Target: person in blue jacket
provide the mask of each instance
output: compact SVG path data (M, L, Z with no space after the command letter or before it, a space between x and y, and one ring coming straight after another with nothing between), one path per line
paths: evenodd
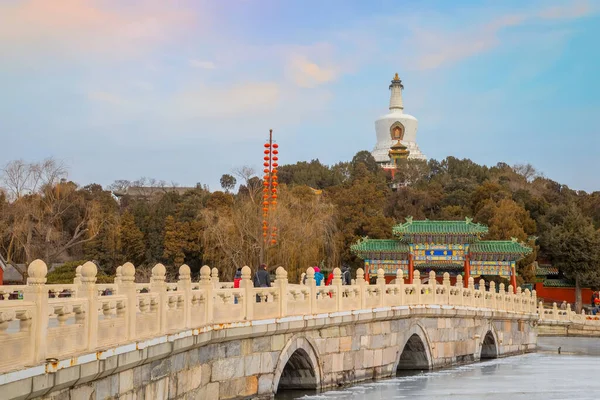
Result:
M316 286L321 286L322 282L324 278L324 275L320 272L320 268L316 266L314 267L315 275L314 277L316 282Z

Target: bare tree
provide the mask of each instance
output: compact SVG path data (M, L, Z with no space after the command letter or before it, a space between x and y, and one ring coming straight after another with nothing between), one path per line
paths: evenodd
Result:
M533 181L536 177L540 176L539 172L529 163L525 164L517 164L513 166L513 170L518 174L522 176L528 182L529 182Z

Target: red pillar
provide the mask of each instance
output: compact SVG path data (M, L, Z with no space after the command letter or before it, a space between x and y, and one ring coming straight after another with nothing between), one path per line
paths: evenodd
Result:
M515 294L517 289L516 272L515 267L513 264L511 267L511 278L510 280L513 287L513 291Z
M409 254L408 274L409 284L413 284L414 270L413 254Z
M466 288L468 287L468 283L470 276L470 255L468 254L465 255L464 268L464 275L463 280L464 288Z
M365 271L364 277L366 282L369 282L369 273L370 263L368 266L365 262L365 269L364 273Z

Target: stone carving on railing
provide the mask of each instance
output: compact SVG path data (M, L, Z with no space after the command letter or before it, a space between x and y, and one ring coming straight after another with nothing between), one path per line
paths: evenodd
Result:
M422 283L420 271L414 270L413 283L405 283L402 270L397 271L394 283L386 284L384 269L378 269L375 283L371 286L365 279L364 270L359 268L351 285L343 285L341 270L335 267L331 286L316 286L314 268L308 268L300 284L289 283L287 271L281 266L276 269L272 287L253 287L251 268L244 266L239 288L234 288L232 282L221 282L218 270L203 265L197 282L192 282L190 267L184 265L180 266L177 282L166 282L166 267L161 264L154 265L150 282L146 284L135 283L135 266L129 262L118 267L113 284L96 284L97 268L91 261L77 267L73 285L46 285L47 266L42 260L36 260L29 265L27 285L17 286L0 286L0 342L4 345L0 356L0 372L43 363L47 359L65 357L192 329L199 329L217 324L306 315L400 306L423 307L430 305L460 306L485 309L500 313L510 312L539 315L539 320L574 321L584 323L600 323L572 312L569 305L566 310L559 310L555 304L550 310L538 305L535 291L517 289L515 294L510 285L507 292L503 283L496 290L495 282L489 282L489 290L482 278L475 289L475 279L469 278L467 288L463 287L463 278L458 274L455 285L451 285L449 273L445 273L440 284L433 271L428 274L428 283Z

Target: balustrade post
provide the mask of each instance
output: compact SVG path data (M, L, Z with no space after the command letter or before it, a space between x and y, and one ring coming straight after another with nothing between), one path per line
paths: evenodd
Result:
M376 284L378 289L379 295L379 306L384 308L385 304L385 296L386 288L385 277L385 273L384 269L380 268L377 271L377 275Z
M399 287L400 293L399 304L392 304L395 305L404 305L405 303L405 287L403 273L403 269L399 268L396 273L396 283Z
M537 311L535 310L537 302L537 293L535 289L531 291L532 301L532 312L533 312Z
M522 310L523 312L530 313L531 311L531 294L528 288L523 291L523 296L522 305L523 303Z
M490 281L489 287L490 299L490 303L489 307L495 310L498 308L497 305L495 281Z
M455 284L457 300L457 305L463 305L464 303L464 294L463 296L464 286L463 279L462 275L458 274L456 277L456 281Z
M344 300L342 295L343 289L342 274L340 268L336 267L333 271L333 277L332 284L335 288L334 294L336 297L336 311L342 311L343 307L342 303Z
M508 307L507 309L505 294L506 294L505 289L505 285L504 283L500 283L499 288L499 292L501 303L501 307L502 311L508 311Z
M413 283L415 287L416 295L416 304L422 304L421 282L420 271L418 270L414 270L413 273Z
M204 292L206 296L206 324L213 324L214 307L213 288L213 284L211 280L211 270L209 266L205 265L200 269L200 275L199 286ZM247 268L247 274L246 281L250 280L250 271L248 267L244 267L242 270L242 280L240 283L240 288L245 288L244 275L244 268ZM246 311L248 308L248 303L250 303L250 299L247 297L247 293L245 291L243 300L246 302ZM247 320L248 318L247 314L246 316Z
M309 296L310 314L317 314L316 291L316 287L315 272L313 267L308 267L306 274L306 284L309 288Z
M218 269L215 267L213 267L211 271L211 280L213 284L214 287L217 288L219 287L219 278Z
M480 297L479 304L478 303L477 306L485 308L487 306L486 302L486 294L485 281L482 277L479 281L479 299Z
M186 329L192 328L191 325L191 271L189 267L185 263L179 267L178 291L184 291L183 313L184 311L184 325Z
M359 292L361 309L365 309L366 307L366 292L365 294L366 287L366 283L364 274L364 270L362 268L358 268L356 272L356 283L359 287Z
M83 267L84 266L80 265L76 267L76 272L75 276L74 281L73 280L74 285L80 285L81 283L82 269Z
M521 287L517 287L516 293L516 297L515 298L514 296L516 308L515 306L515 311L520 312L522 311L522 291Z
M543 320L545 316L544 309L544 305L542 301L539 301L538 306L538 311L539 319Z
M443 280L442 284L444 287L444 297L441 302L443 304L451 305L450 293L451 287L450 278L450 274L446 271L443 275Z
M287 271L281 266L276 269L276 277L275 284L279 289L279 317L283 317L287 316L288 310L288 280Z
M126 296L126 316L127 320L126 324L127 330L127 337L129 341L133 341L137 339L137 331L136 327L137 321L137 316L138 302L135 281L135 275L136 271L134 265L129 262L122 265L122 275L119 283L117 289L118 294Z
M470 292L469 300L469 304L466 305L469 306L474 306L474 278L471 276L469 276L468 281L468 289Z
M428 288L431 294L430 298L431 300L431 304L437 304L437 300L436 287L437 286L436 275L435 270L434 272L433 270L429 272L429 276L428 283L429 288Z
M27 271L28 272L27 285L24 290L23 297L24 301L33 302L36 310L34 316L33 326L31 332L33 336L33 362L37 364L46 360L47 350L47 338L49 318L48 290L45 284L47 280L47 265L41 260L37 259L30 264Z
M121 283L122 273L122 266L118 266L116 269L114 281L114 284L118 284L117 285ZM117 292L116 294L118 294Z
M557 304L555 301L552 306L553 318L555 320L560 320L558 312Z
M167 290L167 286L165 281L166 277L166 269L164 265L159 263L152 268L152 275L150 281L150 293L158 293L159 296L158 307L160 326L160 333L164 334L168 331L167 322L168 301Z
M81 271L80 284L77 289L77 297L86 298L87 300L87 309L85 319L86 323L87 341L87 346L88 350L93 350L97 347L98 341L99 318L98 307L98 292L96 288L97 272L97 267L94 262L87 261L82 267Z

